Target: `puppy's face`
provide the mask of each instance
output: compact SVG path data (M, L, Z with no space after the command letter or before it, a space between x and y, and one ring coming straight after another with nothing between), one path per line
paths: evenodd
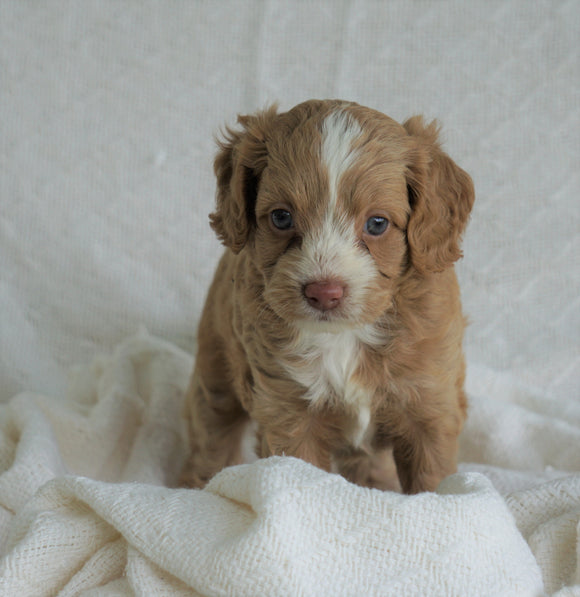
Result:
M458 247L449 247L454 235L456 244L472 203L471 180L436 146L434 127L424 128L419 120L407 122L407 129L380 113L354 104L312 101L279 115L273 110L240 119L246 130L231 134L215 161L218 180L218 208L211 221L222 240L236 252L246 250L263 277L265 301L280 317L299 326L324 332L359 327L376 322L390 307L401 275L414 265L418 272L437 271L449 266L460 255ZM425 186L434 178L435 160L444 160L452 188L447 197L438 198ZM437 251L440 244L448 257L422 254ZM418 223L420 211L430 211L423 219L432 220ZM429 232L424 229L436 227L436 219L446 220ZM421 238L426 234L436 235L431 241ZM414 218L422 231L413 230ZM412 134L414 125L423 136Z
M347 110L318 113L304 122L289 135L276 131L268 146L269 162L261 177L256 205L256 224L254 242L254 258L264 275L266 300L279 316L303 326L325 329L356 327L375 322L390 305L393 289L406 261L405 231L410 211L405 176L405 167L396 151L387 144L381 147L371 141L358 122ZM399 126L385 120L384 126L400 137L404 133Z

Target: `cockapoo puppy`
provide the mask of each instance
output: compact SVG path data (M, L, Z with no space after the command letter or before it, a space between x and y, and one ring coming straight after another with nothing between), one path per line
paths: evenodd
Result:
M461 256L460 241L474 201L472 179L439 148L437 124L425 124L420 116L401 124L374 110L344 101L307 101L282 114L274 108L239 118L240 130L228 130L215 161L218 201L210 225L227 248L215 273L199 326L197 359L187 398L192 453L183 475L184 484L199 488L224 467L242 462L249 447L257 457L293 455L364 486L392 488L393 459L401 489L408 494L435 489L442 478L456 471L457 440L466 414L462 341L465 324L453 263Z

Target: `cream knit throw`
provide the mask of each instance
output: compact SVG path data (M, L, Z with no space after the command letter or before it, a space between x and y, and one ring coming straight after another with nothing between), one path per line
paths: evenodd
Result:
M173 488L186 451L181 415L182 400L193 359L172 345L142 333L122 343L113 354L73 373L68 396L58 399L23 393L0 407L0 596L146 595L329 596L499 596L580 595L578 535L580 515L580 474L564 476L559 472L510 471L481 459L479 466L463 464L460 473L444 480L436 492L410 496L365 489L292 458L273 458L225 470L202 491ZM474 402L468 432L476 438L461 449L475 458L494 444L500 454L502 436L486 439L486 402ZM533 431L553 425L556 438L559 422L536 412ZM505 444L523 439L518 448L526 455L525 430L515 430ZM580 434L571 433L570 461L575 467ZM503 496L497 488L513 479L518 489ZM549 459L550 443L531 451L544 450Z

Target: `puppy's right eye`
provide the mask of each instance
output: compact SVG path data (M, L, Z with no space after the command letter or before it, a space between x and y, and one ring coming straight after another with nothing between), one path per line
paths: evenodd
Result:
M371 216L365 223L364 228L364 232L372 236L379 236L383 234L386 230L388 226L389 222L385 217L379 216Z
M291 214L289 211L282 209L274 209L270 215L271 221L275 228L283 231L290 230L293 226L293 219Z

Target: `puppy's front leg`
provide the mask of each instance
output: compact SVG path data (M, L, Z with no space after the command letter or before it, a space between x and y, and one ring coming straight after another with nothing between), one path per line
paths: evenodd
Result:
M457 440L462 423L461 418L457 413L448 413L444 415L437 415L430 419L409 417L405 423L401 433L394 438L393 445L393 453L401 486L405 493L410 494L435 490L442 479L451 474L455 473L457 469Z
M189 416L191 451L189 460L182 475L181 483L190 487L201 488L218 472L227 466L241 463L241 439L249 419L236 397L226 385L221 388L209 389L196 370L191 383L186 402L189 412Z
M331 456L333 452L340 443L340 436L338 428L332 424L333 415L329 413L314 412L305 406L297 408L295 413L279 412L277 416L269 418L260 425L258 449L260 458L275 455L293 456L301 459L327 471L331 470Z

